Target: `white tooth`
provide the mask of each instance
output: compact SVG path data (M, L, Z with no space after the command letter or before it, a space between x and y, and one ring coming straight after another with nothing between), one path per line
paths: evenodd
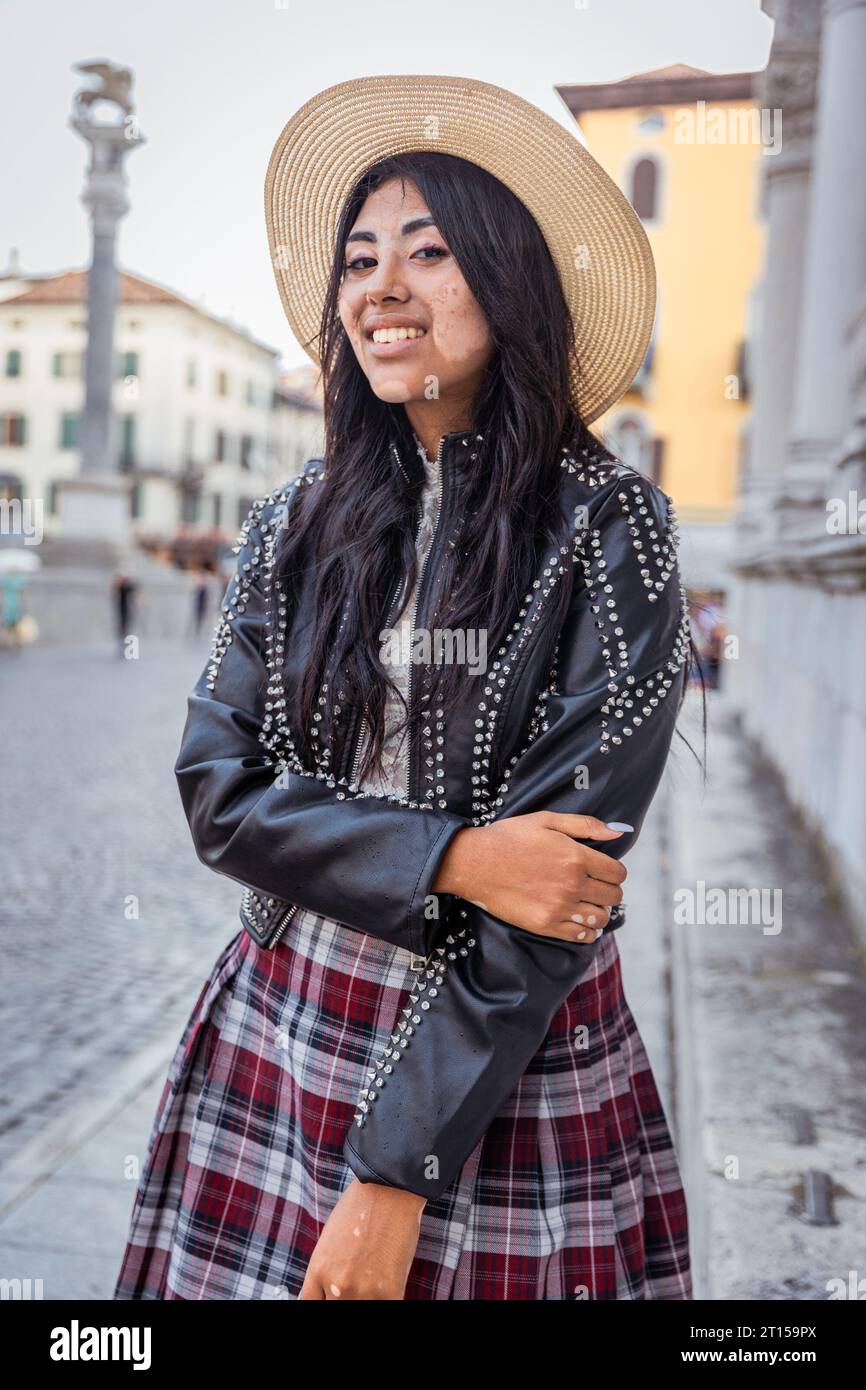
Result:
M386 343L418 338L425 335L426 330L414 327L380 328L373 331L372 340L377 343Z

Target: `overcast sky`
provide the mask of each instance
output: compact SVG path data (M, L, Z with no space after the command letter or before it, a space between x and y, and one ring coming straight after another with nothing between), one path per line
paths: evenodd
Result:
M17 247L24 273L45 273L86 264L89 252L87 220L79 200L87 149L68 123L73 94L82 81L72 64L106 58L134 69L133 101L146 142L127 159L132 207L119 232L120 266L157 281L241 324L283 354L287 365L307 361L286 324L270 267L263 213L263 178L274 141L291 113L318 90L354 76L391 73L442 73L479 78L512 89L567 124L570 120L553 88L558 84L611 80L678 61L714 71L755 70L766 65L773 25L754 0L435 0L151 0L132 5L116 0L0 0L0 133L0 269L5 270L10 247Z

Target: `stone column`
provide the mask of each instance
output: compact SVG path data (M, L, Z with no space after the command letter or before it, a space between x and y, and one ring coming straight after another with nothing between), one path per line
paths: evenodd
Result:
M797 338L809 203L812 148L819 54L820 0L764 0L763 8L775 21L774 39L768 65L755 84L755 100L776 124L781 111L781 152L762 156L767 233L760 322L754 357L754 406L748 431L748 453L742 456L742 512L737 530L741 547L749 547L771 535L775 522L774 499L780 488L785 459L785 443L792 412Z
M850 318L866 283L866 7L866 0L824 0L814 180L810 211L803 304L799 335L795 393L796 411L789 437L784 485L783 533L790 538L825 532L825 501L835 455L848 424L850 370L846 355Z
M85 398L81 425L79 477L60 484L60 511L64 539L82 538L120 552L129 544L129 484L120 472L114 449L114 332L118 292L115 253L118 223L129 210L124 162L128 153L143 142L128 99L133 74L108 63L81 64L79 70L99 75L103 87L79 91L70 124L88 143L91 154L82 201L91 216L93 246L87 293L88 335L85 359Z

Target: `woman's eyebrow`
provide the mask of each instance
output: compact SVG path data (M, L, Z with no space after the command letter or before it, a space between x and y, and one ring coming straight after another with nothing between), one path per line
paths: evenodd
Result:
M430 214L412 219L404 224L401 230L401 235L405 237L424 227L435 226L435 219ZM351 232L347 237L347 243L355 241L376 242L377 238L374 232L363 230Z
M423 216L413 219L403 225L401 235L406 236L421 228L435 225L435 220L431 213Z

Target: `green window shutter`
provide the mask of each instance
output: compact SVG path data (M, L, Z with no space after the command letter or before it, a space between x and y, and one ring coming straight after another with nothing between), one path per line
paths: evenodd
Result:
M79 444L79 415L72 413L65 413L61 416L60 447L64 449L76 449Z

